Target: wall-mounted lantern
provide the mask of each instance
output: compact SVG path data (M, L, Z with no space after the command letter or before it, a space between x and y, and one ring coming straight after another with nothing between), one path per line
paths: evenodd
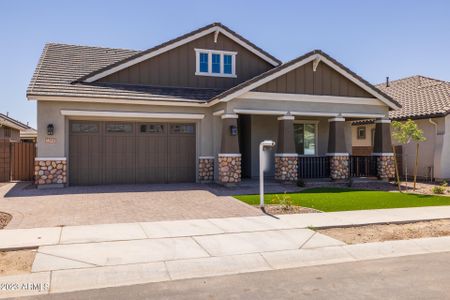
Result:
M52 124L48 124L47 127L47 135L53 135L54 133L54 125Z
M231 125L230 128L230 134L231 136L235 136L239 133L238 132L237 126Z

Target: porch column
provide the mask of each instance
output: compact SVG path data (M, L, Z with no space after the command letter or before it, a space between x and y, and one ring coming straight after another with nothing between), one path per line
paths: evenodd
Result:
M328 150L327 156L331 157L330 158L330 175L331 179L336 180L344 180L349 178L349 154L346 147L345 134L345 118L339 117L328 119L329 125Z
M395 164L394 155L392 151L391 132L390 128L391 124L391 120L384 118L375 120L375 125L374 146L372 155L377 157L377 174L379 179L384 180L388 180L391 178L395 178Z
M283 116L278 118L278 140L277 151L275 155L275 179L284 182L293 182L297 181L298 177L298 156L296 152L294 140L294 116Z
M237 122L238 114L225 114L221 116L222 120L222 126L221 149L220 153L218 155L219 177L219 183L227 185L239 183L241 180L241 155L239 149L239 144L237 128Z

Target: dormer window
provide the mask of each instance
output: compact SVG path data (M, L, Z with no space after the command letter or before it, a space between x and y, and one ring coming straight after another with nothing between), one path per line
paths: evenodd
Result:
M235 69L237 52L211 50L195 49L196 55L196 75L203 76L230 77L236 77L236 71Z

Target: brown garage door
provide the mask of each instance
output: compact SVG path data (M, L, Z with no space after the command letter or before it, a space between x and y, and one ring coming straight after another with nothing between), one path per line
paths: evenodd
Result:
M69 155L69 176L70 184L75 185L110 184L191 182L195 181L195 124L120 122L105 122L71 121L70 126Z

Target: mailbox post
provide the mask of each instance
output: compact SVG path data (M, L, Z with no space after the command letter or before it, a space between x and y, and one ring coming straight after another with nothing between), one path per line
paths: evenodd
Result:
M264 171L266 171L267 165L267 159L264 154L265 148L272 148L275 146L275 142L270 140L265 140L260 143L259 148L259 155L260 159L259 163L260 175L259 173L260 180L259 178L260 184L260 208L264 210Z

